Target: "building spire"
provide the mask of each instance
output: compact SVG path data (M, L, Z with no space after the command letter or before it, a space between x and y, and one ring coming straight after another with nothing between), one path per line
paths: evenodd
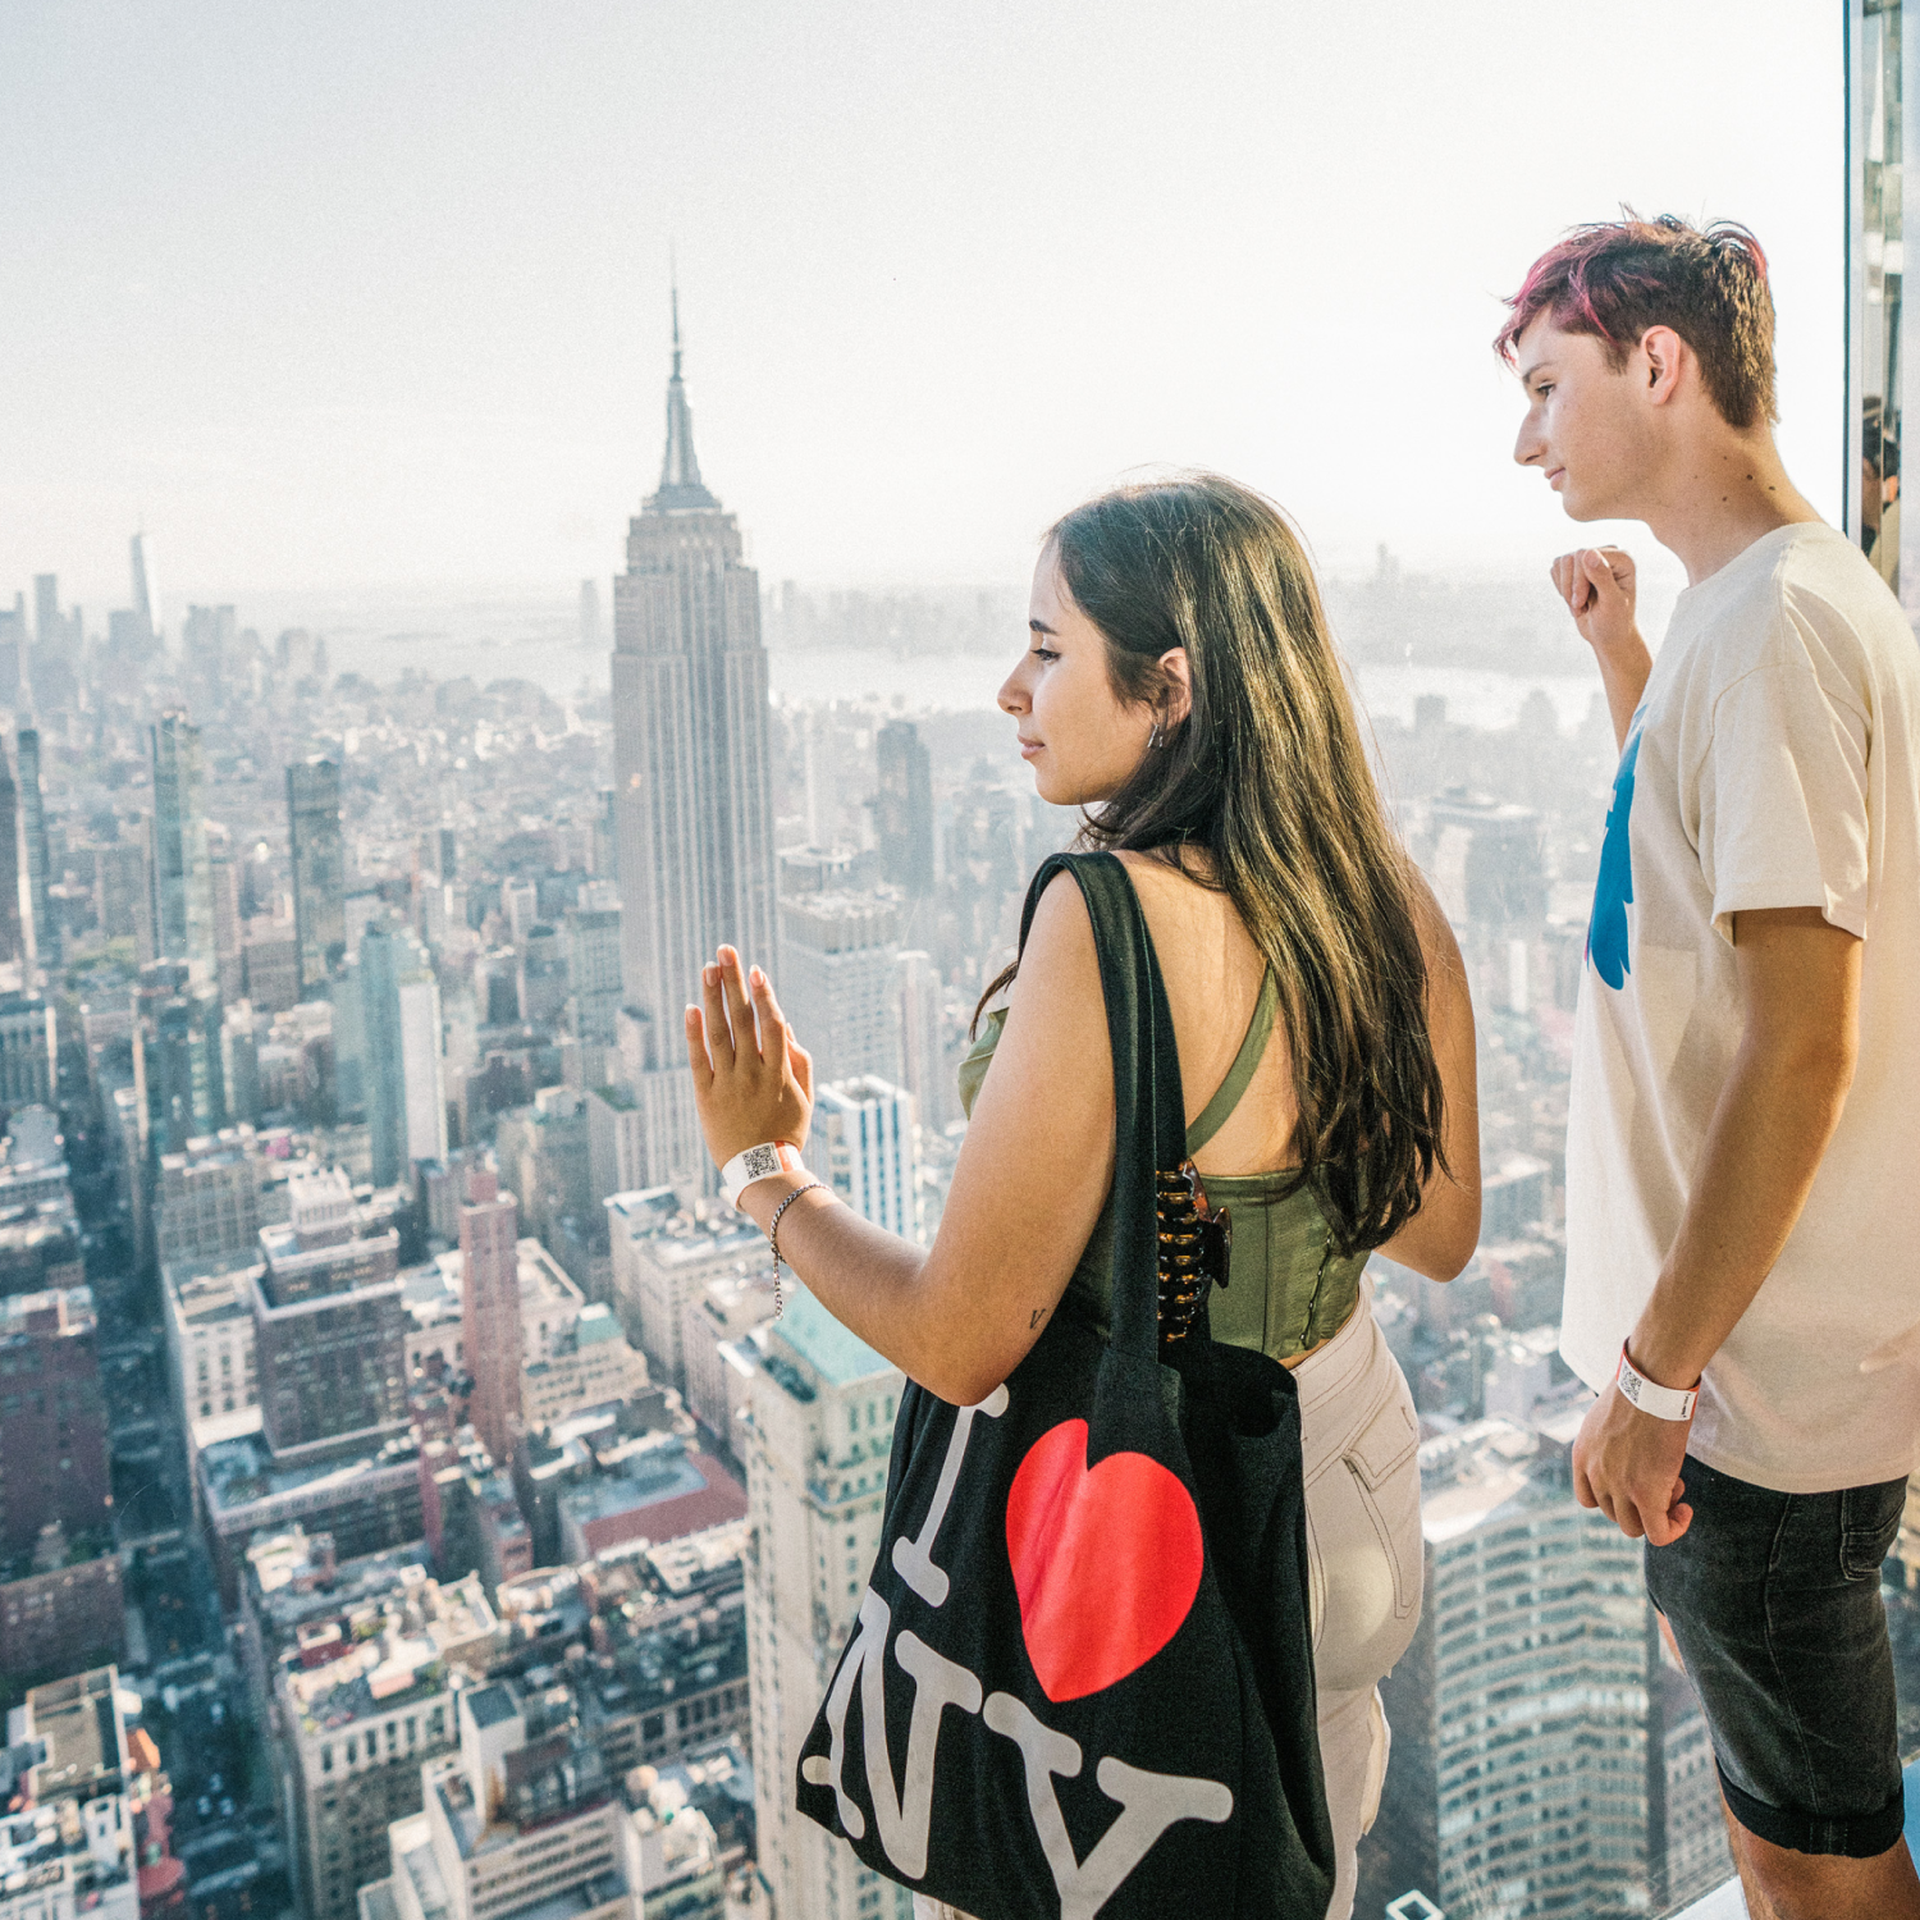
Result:
M676 276L671 288L672 368L667 394L666 443L658 491L644 503L650 511L663 511L718 508L719 502L702 483L693 444L691 415L682 378L682 348L679 325Z

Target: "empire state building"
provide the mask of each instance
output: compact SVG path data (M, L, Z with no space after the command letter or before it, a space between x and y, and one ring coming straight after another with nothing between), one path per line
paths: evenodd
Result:
M700 969L723 941L770 966L775 942L775 888L766 652L762 643L757 572L743 563L740 527L701 480L682 372L676 293L664 456L659 485L628 526L626 573L615 578L612 677L616 826L623 907L621 1057L624 1092L606 1173L626 1186L708 1181L683 1054L682 1008L698 997Z

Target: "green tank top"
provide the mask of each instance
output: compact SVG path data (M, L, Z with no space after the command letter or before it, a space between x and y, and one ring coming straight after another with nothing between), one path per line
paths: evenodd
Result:
M1315 1189L1296 1185L1288 1172L1234 1176L1207 1174L1201 1178L1210 1205L1229 1209L1232 1228L1228 1283L1213 1292L1207 1305L1213 1339L1264 1351L1277 1360L1291 1358L1333 1335L1355 1311L1368 1253L1341 1254ZM1269 970L1238 1053L1216 1092L1186 1131L1187 1152L1195 1155L1215 1136L1243 1097L1269 1041L1277 1008L1277 986ZM1110 1196L1067 1288L1106 1332L1110 1313L1112 1212ZM969 1116L1003 1030L1006 1009L989 1013L982 1031L960 1065L958 1077L962 1106Z

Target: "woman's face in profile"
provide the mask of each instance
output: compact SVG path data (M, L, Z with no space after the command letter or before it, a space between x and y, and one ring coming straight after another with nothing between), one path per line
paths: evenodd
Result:
M1054 548L1047 546L1037 562L1030 601L1028 648L999 691L998 705L1017 720L1021 755L1033 766L1039 798L1059 807L1093 803L1109 798L1133 772L1147 748L1156 717L1147 705L1125 705L1115 697L1108 674L1108 641L1074 601L1060 574Z

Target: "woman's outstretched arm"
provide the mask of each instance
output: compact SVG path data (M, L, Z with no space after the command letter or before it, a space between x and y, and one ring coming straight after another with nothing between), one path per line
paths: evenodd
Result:
M1017 1366L1056 1307L1105 1203L1114 1162L1111 1052L1091 924L1075 881L1062 873L1046 888L1031 927L1005 1028L967 1130L935 1244L924 1251L868 1222L821 1190L804 1193L784 1212L778 1229L781 1255L830 1313L926 1388L956 1405L982 1400ZM696 1099L709 1148L718 1162L770 1138L803 1142L811 1107L811 1069L762 974L744 975L738 955L726 948L703 982L704 1006L687 1010L687 1028ZM776 1207L810 1177L804 1174L757 1181L743 1196L745 1210L764 1231Z

